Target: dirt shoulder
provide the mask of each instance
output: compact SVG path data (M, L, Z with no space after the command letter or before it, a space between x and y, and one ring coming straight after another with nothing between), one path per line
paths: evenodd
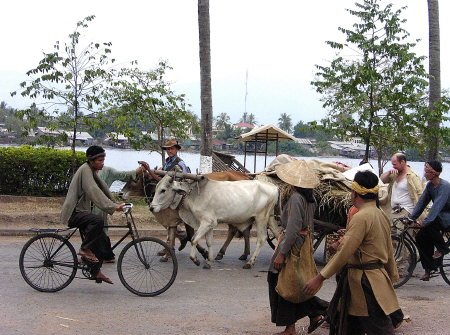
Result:
M61 207L64 201L64 197L42 197L22 196L0 195L0 228L6 229L37 228L55 228L64 227L60 223L59 218ZM139 228L150 228L153 226L161 227L149 210L147 205L141 200L135 202L133 210L133 216ZM122 214L116 213L111 217L114 224L119 224L123 222Z

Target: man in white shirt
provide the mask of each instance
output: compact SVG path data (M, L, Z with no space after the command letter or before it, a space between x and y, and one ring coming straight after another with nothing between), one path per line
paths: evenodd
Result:
M388 200L391 210L387 213L392 218L408 216L413 211L414 207L417 203L419 198L423 191L423 185L420 177L411 169L407 163L406 155L403 153L395 153L391 158L392 168L384 173L380 176L381 181L389 184L388 189Z

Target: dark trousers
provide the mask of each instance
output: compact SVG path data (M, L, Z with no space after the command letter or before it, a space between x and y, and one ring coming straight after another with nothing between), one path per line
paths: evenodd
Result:
M82 235L83 239L81 246L84 249L90 249L100 261L113 258L114 254L112 252L109 238L104 231L104 221L102 216L86 212L74 212L69 220L69 227L73 228L78 227Z
M315 296L305 302L295 303L290 302L282 298L275 290L278 278L278 273L273 273L269 271L267 276L269 291L269 299L271 311L271 321L278 326L288 326L296 323L296 321L306 316L312 319L320 315L324 315L328 307L328 302L325 301Z
M368 309L368 316L356 316L348 315L348 322L347 335L365 335L363 334L372 335L394 335L394 328L390 316L386 315L379 305L373 293L370 283L365 274L363 274L361 282L365 297L366 302Z
M429 272L436 269L435 263L432 257L434 252L435 246L437 250L445 253L448 252L448 248L445 244L444 239L442 235L442 228L439 217L437 219L426 226L420 229L416 236L416 244L419 251L422 265L425 271Z

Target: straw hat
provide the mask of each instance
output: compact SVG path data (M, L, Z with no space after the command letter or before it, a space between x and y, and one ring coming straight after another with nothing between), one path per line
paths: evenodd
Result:
M289 163L279 165L275 167L276 174L281 180L293 186L311 189L317 187L320 182L318 177L316 174L308 165L305 160L297 160Z
M169 139L171 140L166 141L164 145L160 148L165 149L167 149L171 147L176 147L179 151L181 148L181 147L178 143L178 141L174 139Z

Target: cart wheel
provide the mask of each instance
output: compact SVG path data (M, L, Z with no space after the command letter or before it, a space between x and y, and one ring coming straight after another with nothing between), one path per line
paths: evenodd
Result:
M174 251L164 242L156 238L150 237L144 237L132 241L125 246L118 259L118 275L123 285L131 292L140 296L156 296L166 291L173 283L177 275L178 266L176 257ZM161 248L165 249L167 255L170 255L167 262L160 262L161 257L157 255L161 250Z
M397 288L405 284L411 277L416 266L417 260L415 252L411 244L407 240L399 238L398 236L391 236L394 254L394 258L396 262L398 270L399 278L397 282L392 283L394 288Z
M77 271L78 261L75 250L71 243L61 236L53 233L43 233L33 237L26 243L22 249L19 260L19 265L22 276L27 283L33 288L42 292L56 292L68 286L74 278Z

